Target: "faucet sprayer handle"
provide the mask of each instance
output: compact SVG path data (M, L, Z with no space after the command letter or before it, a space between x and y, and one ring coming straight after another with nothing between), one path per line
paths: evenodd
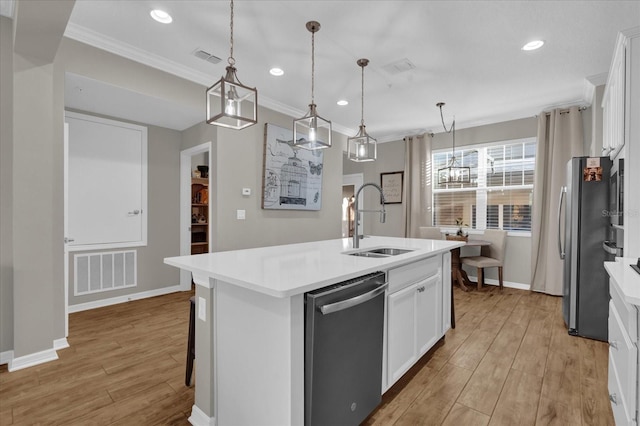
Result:
M383 209L380 213L380 223L385 223L386 219L386 211L384 210Z

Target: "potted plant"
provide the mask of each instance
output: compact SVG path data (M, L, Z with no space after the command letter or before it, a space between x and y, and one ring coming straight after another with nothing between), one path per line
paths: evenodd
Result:
M467 241L468 239L468 234L463 231L463 227L469 226L468 225L464 223L462 218L456 218L455 221L458 228L457 232L453 235L449 234L446 235L446 239L450 240L454 240Z

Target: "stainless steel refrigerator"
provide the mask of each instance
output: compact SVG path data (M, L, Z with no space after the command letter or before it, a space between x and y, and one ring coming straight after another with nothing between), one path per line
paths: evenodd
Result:
M560 257L564 260L563 277L563 315L569 334L607 341L608 335L608 309L609 297L608 276L604 268L603 262L609 259L603 248L603 243L607 238L610 221L607 212L609 205L609 185L611 161L608 157L576 157L567 162L566 186L561 189L558 217L558 242Z

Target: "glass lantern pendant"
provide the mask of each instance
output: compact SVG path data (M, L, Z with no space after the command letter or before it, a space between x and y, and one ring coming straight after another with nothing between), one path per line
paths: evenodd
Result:
M448 133L452 133L452 155L446 167L439 168L437 172L439 185L450 184L470 184L470 167L464 166L460 166L455 155L455 117L452 123L450 129L447 129L443 118L442 108L445 104L444 102L440 102L435 105L440 109L441 120L444 130Z
M244 85L238 80L233 55L233 0L231 2L231 21L230 55L228 59L228 65L226 68L226 75L213 85L206 90L206 123L237 130L245 128L257 123L257 92L256 88L251 88Z
M349 137L347 142L348 148L348 159L357 162L364 162L376 160L377 154L377 141L367 133L364 123L364 67L368 65L369 59L358 59L357 63L361 68L362 72L361 111L361 122L358 133L354 137Z
M314 102L314 61L315 45L314 40L315 34L320 28L320 24L315 21L310 21L306 23L306 27L312 34L312 75L311 102L309 105L309 111L302 117L293 121L293 146L310 150L321 149L331 147L332 143L331 139L332 131L332 127L331 122L321 117L317 114L316 105Z

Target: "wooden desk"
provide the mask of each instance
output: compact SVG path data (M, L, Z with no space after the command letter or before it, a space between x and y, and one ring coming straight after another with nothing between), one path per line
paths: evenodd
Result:
M452 283L456 281L463 291L470 291L470 286L474 286L476 283L471 282L466 272L462 268L462 264L460 258L460 248L451 249L451 255ZM466 247L487 246L491 244L489 241L474 239L469 239L465 244Z

